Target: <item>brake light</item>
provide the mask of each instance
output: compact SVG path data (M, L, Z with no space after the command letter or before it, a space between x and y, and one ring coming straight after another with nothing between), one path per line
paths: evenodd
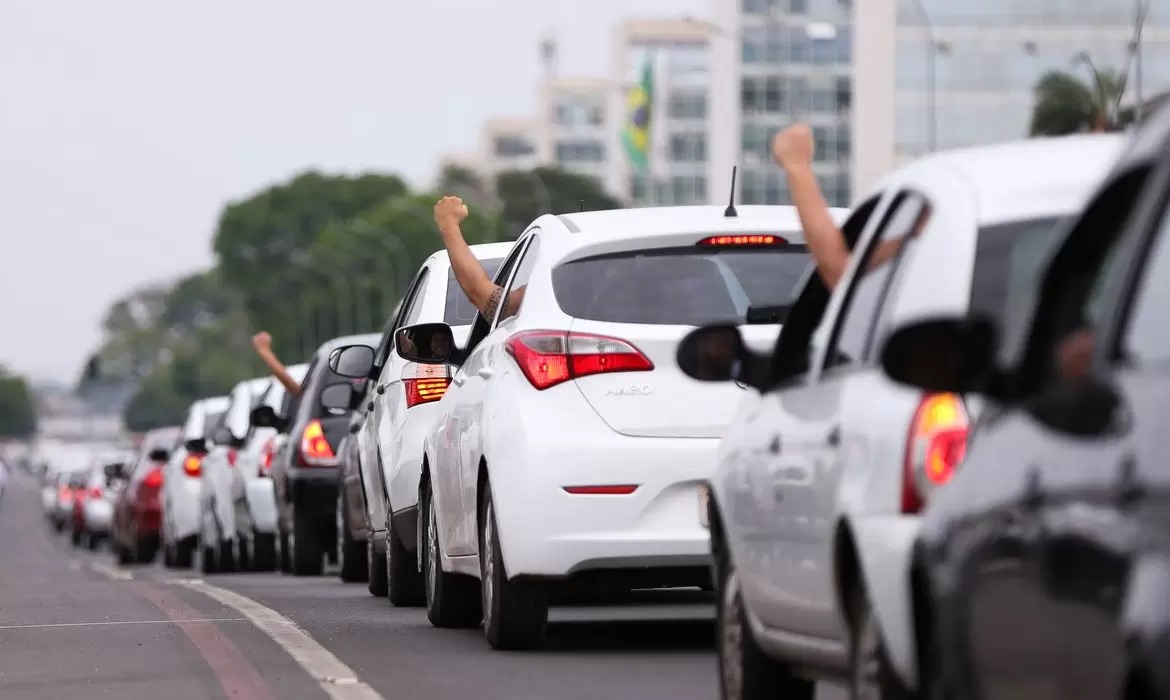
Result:
M438 401L445 394L450 382L447 365L410 363L403 370L402 375L405 391L407 407Z
M726 235L710 236L699 241L697 245L705 247L778 247L788 245L788 241L782 237L766 234L752 234L750 235Z
M73 490L68 486L60 486L58 492L58 496L60 500L65 501L72 501L74 497Z
M324 433L323 427L319 420L314 420L307 425L302 434L300 445L300 450L302 461L306 466L335 466L337 462L336 456Z
M260 476L268 476L273 463L275 451L275 439L268 439L262 448L259 460L259 472Z
M163 483L163 475L161 469L154 468L145 475L141 483L142 486L147 488L154 489L160 488Z
M926 394L922 399L912 421L907 441L903 479L902 512L906 514L918 513L933 490L949 481L965 455L969 430L969 418L961 398L951 393Z
M227 460L230 466L234 468L237 464L238 454L237 450L234 448L229 448L227 451Z
M97 486L91 486L87 494L88 498L98 499L102 498L103 492L101 488Z
M201 477L201 468L202 456L195 454L189 454L185 459L183 463L184 472L189 476L194 477Z
M627 341L600 335L544 330L518 332L507 340L506 348L512 354L524 375L537 390L543 390L569 380L597 374L621 372L649 371L654 369L653 363L639 350Z

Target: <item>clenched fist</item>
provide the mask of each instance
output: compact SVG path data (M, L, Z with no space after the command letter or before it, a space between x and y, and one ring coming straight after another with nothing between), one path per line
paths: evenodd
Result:
M265 352L271 350L271 343L272 339L270 333L261 331L253 336L252 341L254 348L259 352Z
M468 217L468 208L461 198L456 196L445 196L437 202L434 208L434 216L436 223L441 230L453 224L458 225Z
M811 165L815 151L815 144L812 131L807 124L796 123L778 132L775 136L772 143L772 153L778 165L785 170Z

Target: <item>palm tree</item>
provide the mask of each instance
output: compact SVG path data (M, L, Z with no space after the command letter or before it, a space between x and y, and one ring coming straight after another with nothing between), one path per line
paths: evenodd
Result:
M1033 91L1035 97L1030 128L1030 136L1056 136L1088 131L1103 131L1107 129L1110 105L1114 104L1122 89L1122 81L1114 71L1105 71L1100 74L1100 85L1090 85L1066 71L1050 71L1041 77Z

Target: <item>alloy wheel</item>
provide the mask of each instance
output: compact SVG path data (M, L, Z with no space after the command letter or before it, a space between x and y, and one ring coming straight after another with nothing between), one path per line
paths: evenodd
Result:
M866 608L863 613L857 640L852 672L853 699L858 700L881 700L882 694L879 678L880 670L880 641L877 628L871 612Z
M728 579L724 589L723 613L719 620L720 628L719 662L722 670L722 682L725 699L734 700L743 697L743 635L741 603L736 580L733 573Z
M489 499L484 508L483 544L480 555L481 563L481 587L483 599L482 605L485 629L489 626L492 616L492 608L494 593L493 575L494 571L494 528L492 503Z
M433 497L428 497L428 521L426 534L427 560L426 592L428 602L434 600L437 587L437 571L439 564L437 537L437 520Z

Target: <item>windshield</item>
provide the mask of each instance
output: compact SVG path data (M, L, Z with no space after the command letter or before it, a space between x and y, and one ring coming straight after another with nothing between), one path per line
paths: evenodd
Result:
M979 233L971 288L970 311L990 318L1003 319L1011 312L1012 302L1028 292L1035 281L1060 217L1045 217L984 227Z
M454 326L469 325L474 322L477 312L461 289L453 271L451 271L448 278L444 321L447 325ZM489 278L494 279L497 272L504 259L502 258L480 260Z
M572 261L555 268L552 275L555 297L564 312L577 318L607 322L671 325L700 325L718 321L745 322L749 310L788 306L810 261L804 245L790 245L782 248L745 248L716 250L691 248L633 251Z

